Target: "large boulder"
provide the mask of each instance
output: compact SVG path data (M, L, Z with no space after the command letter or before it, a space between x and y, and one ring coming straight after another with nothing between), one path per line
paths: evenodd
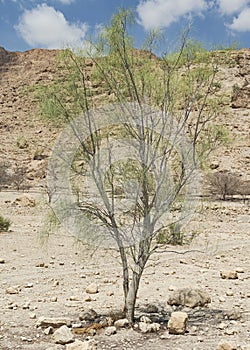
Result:
M178 289L173 292L169 297L168 302L169 305L184 306L192 308L199 306L204 306L211 302L211 299L207 292L201 289L184 288L182 289Z
M170 334L180 335L181 334L185 334L186 330L187 323L188 317L187 313L183 312L173 312L171 315L171 316L168 323L168 329Z
M66 344L71 343L74 341L74 337L69 328L65 325L63 325L54 332L53 337L54 342L57 344L65 345Z

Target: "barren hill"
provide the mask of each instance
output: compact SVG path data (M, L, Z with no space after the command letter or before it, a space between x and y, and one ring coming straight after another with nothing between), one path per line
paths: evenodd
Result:
M41 180L45 175L47 158L56 136L60 132L41 119L37 106L28 88L35 85L52 81L60 72L56 60L58 50L35 49L25 52L9 52L0 47L0 133L1 141L0 146L1 160L11 164L12 171L16 171L25 165L25 177L30 186L43 185ZM224 110L217 123L227 127L231 134L231 141L229 145L216 151L210 161L210 165L218 170L229 170L238 174L242 174L248 180L250 176L250 115L249 111L250 105L250 49L245 49L238 51L218 51L221 62L219 69L221 78L217 87L219 95L224 95Z

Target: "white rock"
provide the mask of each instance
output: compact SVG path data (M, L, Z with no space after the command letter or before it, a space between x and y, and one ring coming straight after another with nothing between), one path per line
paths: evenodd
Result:
M65 325L63 325L54 332L53 337L53 341L57 344L65 345L66 344L70 343L74 341L74 337L69 328Z
M217 349L220 350L236 350L237 348L234 344L222 341L222 342L219 343Z
M109 326L111 327L107 327L105 331L105 335L110 336L116 334L117 330L115 326Z
M236 271L230 270L232 271L220 271L220 275L222 279L238 279L238 275Z
M85 341L83 342L77 339L74 343L66 345L66 350L95 350L97 349L96 342L91 340L89 341Z
M93 283L88 286L87 287L85 291L87 292L85 293L91 294L95 294L99 292L99 288L97 284Z
M148 333L155 332L159 331L160 328L160 324L156 323L151 323L139 322L139 328L142 333Z
M151 323L151 319L149 317L145 316L141 316L140 321L141 322L147 323Z
M53 327L50 326L45 329L44 330L44 334L46 335L53 334Z
M170 319L168 323L168 329L170 334L184 334L186 331L186 329L188 317L187 313L183 312L178 312L178 311L172 313Z
M127 327L129 325L129 321L125 318L124 319L120 319L116 321L115 321L114 325L115 327L120 328Z
M51 326L55 328L57 328L64 325L69 326L71 325L71 320L67 318L55 318L39 317L39 318L36 325L38 326L36 327L47 327Z
M16 288L12 287L8 287L6 290L6 294L18 294L19 292Z

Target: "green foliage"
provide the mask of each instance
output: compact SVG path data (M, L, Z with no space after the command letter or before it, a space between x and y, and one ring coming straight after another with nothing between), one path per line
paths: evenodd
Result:
M154 190L154 178L152 173L146 172L143 166L136 161L132 159L127 159L124 161L120 160L112 164L109 170L106 174L105 182L108 189L113 190L115 195L124 196L126 191L128 192L133 191L133 188L137 188L138 185L134 186L135 183L139 184L139 188L142 187L143 180L146 179L146 185L149 193L152 193ZM125 188L123 187L125 183ZM135 193L132 195L136 195ZM141 195L139 193L137 195Z
M164 228L159 231L156 237L156 240L157 244L164 244L179 245L183 245L185 242L185 235L183 231L181 231L181 225L180 225L177 223L173 223L168 226Z
M8 231L11 224L11 223L10 219L6 218L4 218L4 217L0 215L0 231L6 232L7 231Z

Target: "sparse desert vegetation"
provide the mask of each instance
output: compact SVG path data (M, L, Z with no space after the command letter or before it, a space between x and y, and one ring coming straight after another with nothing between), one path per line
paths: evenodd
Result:
M0 302L0 348L4 350L17 349L47 350L102 349L140 349L249 350L250 275L249 264L250 245L249 184L250 176L249 109L250 49L207 52L193 42L182 41L181 51L159 59L151 51L134 50L123 29L125 14L121 13L110 25L102 42L109 55L100 54L85 58L70 51L42 50L14 53L0 49L1 90L0 111L1 153L4 157L0 164L0 269L1 273ZM147 127L132 128L106 127L102 132L98 130L80 144L81 148L70 165L72 185L77 203L91 220L108 228L119 244L123 233L123 223L131 221L135 227L142 217L145 224L154 205L155 193L159 198L163 188L167 193L167 186L161 188L162 173L152 172L146 161L141 165L130 159L123 163L120 158L111 166L111 139L117 134L119 138L143 140L152 147L157 145L157 155L164 154L163 169L173 166L173 200L168 202L171 216L169 224L149 232L142 240L134 241L129 245L118 244L111 247L86 241L77 236L49 229L56 222L47 222L48 205L53 203L54 189L47 186L46 171L55 141L65 125L80 112L90 113L93 108L118 101L124 106L125 101L136 102L140 106L145 102L171 113L178 122L176 138L182 133L189 134L193 146L201 158L200 166L206 180L200 201L192 220L181 226L176 216L183 208L182 187L189 177L180 157L153 132L149 132L149 120L144 117ZM102 147L101 138L105 139L109 165L104 181L96 184L108 187L100 202L86 200L85 188L79 187L79 177L88 176L86 160L99 162L94 153ZM134 195L137 204L117 217L109 208L125 201L128 193ZM82 230L85 238L90 228L85 225ZM93 173L99 175L98 167L93 167ZM128 177L131 181L124 187L123 183ZM152 221L148 221L146 227L153 227ZM141 183L142 187L133 187L135 183ZM94 128L89 117L88 126Z

